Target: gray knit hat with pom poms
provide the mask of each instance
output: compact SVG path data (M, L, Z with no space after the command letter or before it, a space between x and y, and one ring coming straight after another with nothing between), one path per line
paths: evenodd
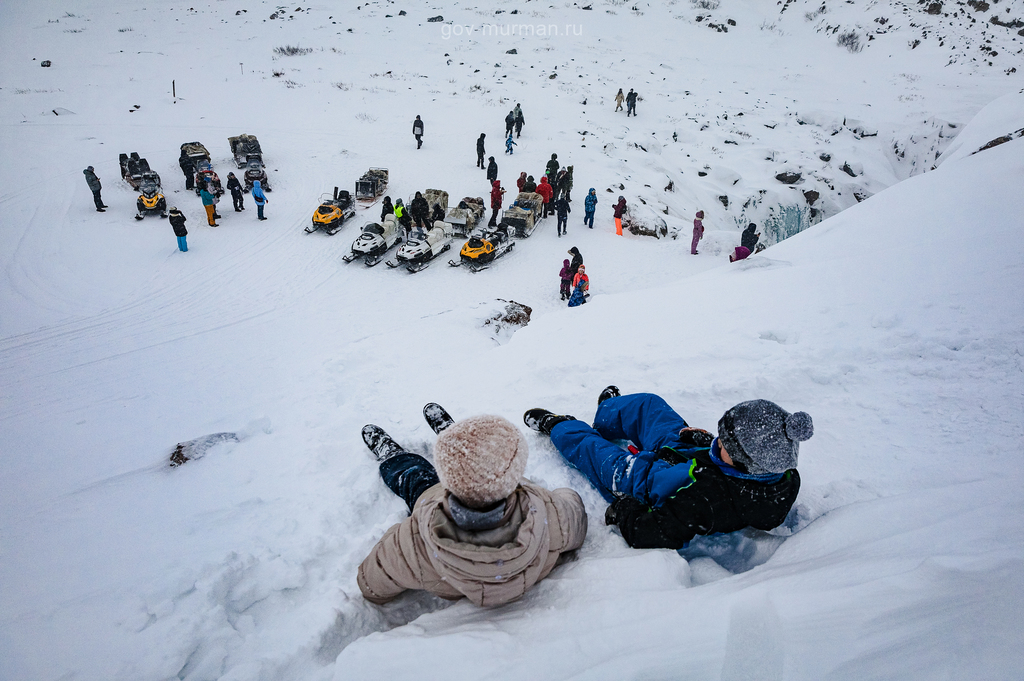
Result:
M796 467L800 442L809 439L813 434L813 423L810 415L805 412L789 413L773 402L766 400L752 400L735 405L724 414L718 424L719 440L739 469L754 475L777 474Z

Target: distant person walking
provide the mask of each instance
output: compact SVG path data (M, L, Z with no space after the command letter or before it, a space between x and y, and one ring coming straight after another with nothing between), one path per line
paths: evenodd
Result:
M185 186L186 190L194 190L194 181L196 170L194 163L183 148L179 158L179 166L185 177Z
M517 103L514 109L515 123L515 128L516 138L520 137L521 131L524 125L524 118L522 110L519 103Z
M622 236L622 218L627 209L625 197L620 195L618 201L613 208L613 215L615 220L616 232L617 235Z
M170 207L168 218L178 242L179 251L184 252L188 251L186 239L187 233L185 226L186 218L176 207Z
M88 166L83 172L88 185L93 195L95 205L97 212L105 212L106 207L103 203L101 196L101 184L99 179L95 174L93 166Z
M252 198L256 204L258 213L258 220L262 221L267 219L264 215L264 206L269 202L261 186L261 182L257 180L253 182L253 187L251 191Z
M484 143L485 137L485 133L481 133L477 141L476 145L477 157L478 157L477 166L482 169L485 168L484 164L485 148Z
M215 211L214 196L208 183L204 184L200 190L200 197L208 218L208 225L212 227L217 227L218 225L215 220ZM255 200L255 188L253 191ZM259 185L254 183L254 187ZM260 211L262 215L262 209Z
M704 227L702 223L704 216L704 212L701 210L696 213L694 222L691 246L691 255L698 255L697 247L702 237L704 232Z
M505 124L506 128L505 133L506 137L510 137L513 132L515 124L515 116L514 111L510 110L508 114L505 118Z
M239 212L244 210L243 197L243 189L241 184L233 172L229 172L226 187L230 192L232 197L233 205L235 212Z
M506 152L509 156L513 154L513 146L517 146L517 143L513 139L512 135L510 133L506 140Z
M636 105L638 94L631 89L630 90L626 97L627 111L627 118L631 113L635 118L636 114Z
M587 196L585 199L585 207L584 224L588 225L590 229L593 229L594 218L598 201L595 188L590 188Z
M616 112L623 109L622 105L625 97L621 88L620 87L615 97L616 106L615 111Z
M424 133L424 125L419 115L417 115L413 123L412 131L417 143L417 149L420 149L422 145L422 137Z
M494 157L490 155L488 162L487 169L486 173L488 182L493 183L497 179L498 173L498 167Z
M571 210L568 202L564 196L556 201L554 206L557 218L558 237L561 237L567 233L567 218Z

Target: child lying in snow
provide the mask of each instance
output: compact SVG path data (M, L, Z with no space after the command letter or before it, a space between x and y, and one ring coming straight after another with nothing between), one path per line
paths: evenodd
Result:
M563 554L581 547L587 531L587 516L580 496L572 489L545 490L522 477L528 457L528 443L516 427L500 416L476 416L455 423L441 406L431 403L424 408L424 415L439 437L434 449L435 469L424 457L405 451L378 426L365 425L362 438L380 462L380 475L391 490L405 500L410 509L410 517L389 529L358 568L357 583L366 600L382 605L409 589L422 589L454 601L464 596L478 606L496 606L515 600L552 571Z
M543 409L532 409L523 414L527 426L550 436L553 444L571 465L580 470L611 504L605 515L606 524L617 524L630 547L680 549L695 536L734 532L748 526L767 531L783 523L795 500L801 483L796 467L799 442L809 439L814 431L811 417L803 411L790 414L772 402L760 399L741 403L728 410L719 421L719 438L701 429L692 428L660 397L649 393L621 396L617 387L609 386L600 395L593 428L571 416L557 415ZM613 440L629 440L639 448L623 449Z

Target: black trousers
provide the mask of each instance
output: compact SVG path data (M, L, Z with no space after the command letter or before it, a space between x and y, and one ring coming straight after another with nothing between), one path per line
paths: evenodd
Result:
M439 483L439 479L433 466L422 456L407 452L402 452L385 460L380 464L379 471L384 482L389 489L405 501L409 509L410 513L419 497L429 488Z

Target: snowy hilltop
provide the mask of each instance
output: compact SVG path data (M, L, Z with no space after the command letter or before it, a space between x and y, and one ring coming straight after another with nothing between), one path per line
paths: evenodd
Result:
M48 1L0 6L0 121L6 158L0 177L0 679L332 679L430 678L1015 679L1024 660L1018 613L1024 605L1023 306L1019 235L1024 209L1024 8L1014 1L704 0L404 4L383 0L342 7L114 2L70 5ZM387 530L410 512L385 485L361 432L371 422L434 465L436 435L420 413L436 401L456 419L491 413L518 426L527 478L540 489L573 489L587 515L585 539L519 599L491 608L414 591L381 606L363 598L356 570ZM685 549L633 549L606 519L607 499L544 436L525 427L523 411L540 406L590 424L604 387L659 395L692 425L717 433L723 411L758 398L813 416L813 436L799 447L799 494L779 527L695 538ZM387 196L411 209L417 193L464 208L445 226L409 238L442 253L416 274L397 266L403 225L381 220L382 196L358 200L356 182L371 168L387 168ZM482 272L453 266L467 240L459 222L493 214L487 159L493 155L511 247ZM574 170L566 236L529 204L512 209L521 172L540 180L551 157ZM574 247L585 261L590 299L570 309L559 292L559 272ZM378 222L387 250L368 267L352 251L365 225ZM262 222L250 191L234 211L227 172L269 188ZM766 249L730 264L749 222ZM189 187L197 174L223 182L219 205ZM521 132L507 155L505 117L521 106ZM636 117L616 108L618 90L636 92ZM162 209L185 217L186 250ZM616 235L612 206L627 203L625 235ZM588 189L598 198L593 229L583 223ZM692 221L701 210L705 233L691 256ZM243 132L258 137L259 148L238 145Z

